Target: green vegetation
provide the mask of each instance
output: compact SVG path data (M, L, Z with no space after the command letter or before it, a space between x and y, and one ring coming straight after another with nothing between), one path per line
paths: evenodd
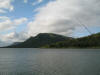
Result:
M51 33L41 33L37 35L37 36L29 38L29 39L24 42L17 44L12 45L7 47L8 48L100 48L100 33L89 35L91 36L88 36L80 38L76 38L66 37L64 36Z
M7 47L8 48L39 48L48 44L50 44L58 42L72 39L73 38L62 36L63 35L59 35L51 33L41 33L37 35L37 36L29 38L29 39L24 42L20 43L16 45L15 44Z
M68 40L54 43L50 45L43 46L43 48L100 48L100 33L96 33L98 34L95 34L88 36L80 38Z

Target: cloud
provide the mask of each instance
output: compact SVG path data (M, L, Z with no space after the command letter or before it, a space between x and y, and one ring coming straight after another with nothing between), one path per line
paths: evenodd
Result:
M19 25L25 22L27 22L28 19L26 18L21 18L19 19L15 19L14 22L16 25Z
M0 47L7 46L13 43L5 42L4 43L1 39L0 43Z
M23 23L27 22L27 18L21 18L13 20L12 20L8 17L4 16L0 16L0 32L3 31L11 30L12 29L18 26L19 25L23 24Z
M66 36L67 36L71 35L75 30L79 31L76 33L80 33L78 32L81 31L76 29L81 29L82 32L81 26L82 27L79 23L79 21L80 21L86 25L88 27L96 26L100 27L100 7L99 9L100 4L100 0L53 0L51 1L44 6L41 7L36 9L38 13L35 15L34 20L29 22L27 26L27 32L18 33L14 32L12 32L8 34L4 35L0 35L1 39L6 42L8 42L8 43L12 41L12 42L19 41L23 41L30 36L34 36L39 33L46 33L44 32L49 33L49 32L52 33L62 34ZM0 31L9 30L9 29L13 29L20 24L22 24L27 21L27 17L26 19L24 18L16 19L12 20L7 17L3 17L5 16L1 17L0 18ZM44 0L40 0L36 1L37 2L32 4L35 5L42 2ZM4 10L2 11L1 7L0 10L2 13ZM11 9L5 8L9 10Z
M10 19L8 17L4 16L0 16L0 22Z
M0 31L3 31L8 30L13 28L12 23L10 20L7 20L3 22L0 22Z
M28 0L24 0L24 3L28 3Z
M13 11L14 9L13 5L10 3L14 0L0 0L0 13L5 13L7 11L5 10Z
M29 34L32 35L39 34L37 33L44 32L42 33L47 32L51 32L63 34L68 33L70 32L67 30L72 29L73 29L73 23L71 23L72 21L70 20L72 15L75 15L73 14L77 13L78 9L76 5L75 6L76 1L72 2L72 0L66 0L68 1L64 0L56 0L58 1L53 1L49 2L46 6L43 7L38 9L38 13L39 12L36 16L35 21L33 21L28 24L29 28Z
M0 9L0 13L6 13L4 10Z
M39 4L40 3L44 0L38 0Z
M13 32L6 34L0 34L0 47L5 46L7 46L14 43L15 42L22 42L26 40L28 38L27 33L23 32L19 33Z
M14 30L16 28L20 25L24 24L29 20L26 18L25 17L12 20L8 17L4 16L0 16L0 32L3 33L1 32L6 32L10 30ZM14 42L19 42L24 41L27 37L28 39L28 37L27 33L23 31L24 32L17 33L13 31L13 32L8 33L4 34L0 34L0 38L1 42L0 40L0 46L3 46L8 45ZM27 36L26 37L26 35L27 35Z
M37 15L35 15L35 20L30 22L28 25L28 31L29 35L33 35L33 36L41 32L42 33L47 32L51 32L61 34L63 34L67 36L74 32L77 27L80 27L79 20L83 23L87 25L85 26L96 26L97 24L97 27L100 23L100 12L99 14L100 10L99 8L100 4L100 1L98 0L54 0L56 1L52 1L48 3L48 4L43 7L39 7L41 8L37 9L38 11Z
M33 7L34 6L42 2L44 0L37 0L37 1L32 3Z
M3 42L12 42L10 43L15 42L21 42L27 39L25 38L28 38L27 33L23 32L20 33L12 32L7 34L3 35L5 34L1 35L0 36L4 38L1 38Z
M92 0L90 1L86 0L82 1L82 0L78 2L80 3L78 3L80 7L80 11L78 12L76 12L78 13L73 16L79 19L88 26L98 26L99 25L100 27L100 20L99 22L100 16L100 12L99 14L100 10L99 8L100 4L100 1L98 0Z

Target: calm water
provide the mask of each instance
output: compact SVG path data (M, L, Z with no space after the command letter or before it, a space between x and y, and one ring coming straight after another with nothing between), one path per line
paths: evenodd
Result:
M68 49L58 49L60 50L54 49L0 49L0 75L100 75L100 52L99 48L98 50L89 49L91 50L81 49L83 50L72 49L74 50Z

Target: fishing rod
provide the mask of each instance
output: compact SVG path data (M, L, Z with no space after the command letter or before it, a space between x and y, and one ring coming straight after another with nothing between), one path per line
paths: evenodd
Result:
M78 23L86 29L91 36L92 32L88 29L89 28L84 25L86 24L84 24L79 20L77 18Z

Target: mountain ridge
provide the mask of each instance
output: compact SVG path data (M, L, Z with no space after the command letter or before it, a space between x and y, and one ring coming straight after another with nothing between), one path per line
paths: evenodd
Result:
M13 45L8 46L5 48L100 48L100 33L98 33L87 36L79 38L66 37L66 36L56 34L52 33L41 33L36 36L34 37L31 37L25 41L21 43Z
M94 34L87 36L79 38L76 38L71 40L58 42L56 43L52 43L54 44L44 46L43 48L100 48L100 33L95 33L97 34Z
M41 33L36 36L34 37L31 37L25 41L16 45L7 46L7 48L38 48L48 44L51 44L56 42L68 40L73 39L70 37L68 37L56 34L52 33Z

